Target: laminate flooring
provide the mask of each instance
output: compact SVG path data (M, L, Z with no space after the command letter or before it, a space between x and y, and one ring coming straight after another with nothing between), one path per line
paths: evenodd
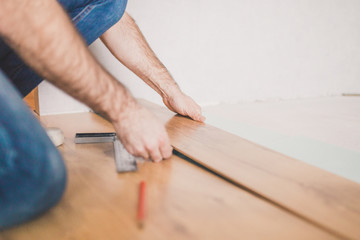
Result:
M175 149L202 165L257 194L262 196L272 202L333 233L346 238L360 239L360 185L341 177L271 150L209 125L195 122L182 116L174 116L166 110L148 102L144 102L145 106L151 109L166 124L172 143Z
M58 205L40 217L30 222L0 233L2 240L43 239L167 239L327 239L334 239L338 237L248 192L243 190L176 156L160 163L144 162L139 162L139 171L135 173L118 174L115 169L112 143L80 145L74 144L74 137L76 132L112 132L113 128L107 121L92 113L81 114L69 114L40 117L44 126L61 128L65 134L65 144L59 148L64 157L68 171L68 185L64 196ZM147 206L145 226L142 230L138 228L136 220L136 211L139 182L144 179L147 183ZM176 123L172 121L167 125Z

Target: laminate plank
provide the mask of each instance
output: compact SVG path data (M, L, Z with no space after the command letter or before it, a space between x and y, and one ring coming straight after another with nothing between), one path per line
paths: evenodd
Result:
M139 162L139 172L133 173L117 174L114 161L113 147L111 143L78 145L74 144L74 137L76 132L112 132L114 128L110 124L95 114L87 113L40 117L46 127L60 127L65 134L65 144L59 148L64 157L68 171L68 185L64 196L58 205L42 216L28 223L1 233L3 240L52 239L72 240L83 239L91 240L96 239L176 239L300 239L336 239L336 237L243 190L176 156L160 163L144 162ZM137 227L136 217L139 182L144 179L147 183L145 228L141 229Z
M345 238L360 239L360 185L346 179L258 145L209 125L196 122L184 117L176 116L164 108L143 100L142 104L148 108L160 118L166 125L173 147L185 155L202 165L235 182L251 191L262 196L270 201L283 207L309 221Z

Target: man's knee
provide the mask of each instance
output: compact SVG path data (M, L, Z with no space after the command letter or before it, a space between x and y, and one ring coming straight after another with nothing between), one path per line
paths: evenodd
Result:
M47 144L43 150L42 148L43 153L38 157L37 162L38 166L34 166L35 170L34 171L21 169L14 176L8 177L11 181L8 191L4 200L5 202L1 202L3 209L0 208L0 228L6 228L17 225L32 219L54 206L61 198L64 192L66 185L66 171L62 157L54 146ZM35 156L28 156L29 159Z
M59 152L55 147L51 145L44 151L47 151L46 158L42 160L43 164L43 168L40 175L34 179L34 186L38 196L33 198L34 209L38 209L39 213L44 211L54 206L61 198L64 192L66 185L67 175L66 170L63 159Z
M45 168L42 180L44 184L42 185L43 195L50 201L47 201L47 207L45 203L44 205L45 207L49 208L55 205L59 201L63 194L66 186L67 178L67 174L64 162L62 157L56 147L52 145L50 149L48 149L48 164Z
M122 17L124 15L127 3L127 0L106 0L106 4L108 9L109 9L107 18L107 22L111 22L112 24L113 25L119 21Z

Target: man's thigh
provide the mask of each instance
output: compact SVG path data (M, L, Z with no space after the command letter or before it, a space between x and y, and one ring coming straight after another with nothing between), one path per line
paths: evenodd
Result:
M79 32L87 43L89 45L102 35L106 31L116 23L120 20L124 13L127 4L127 0L61 0L57 0L65 9L75 25Z
M108 1L106 0L57 0L59 4L61 4L64 9L72 20L73 19L80 13L89 6L91 5L95 5L100 4L103 2Z
M44 130L23 102L20 96L2 72L0 70L0 107L1 111L0 118L0 229L15 225L31 219L45 211L58 202L62 195L65 188L66 180L66 172L64 163L61 156L49 138Z

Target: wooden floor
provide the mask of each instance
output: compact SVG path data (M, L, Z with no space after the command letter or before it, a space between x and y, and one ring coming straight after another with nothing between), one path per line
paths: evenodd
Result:
M36 98L37 92L37 88L35 89L31 92L23 99L24 101L30 109L34 111L35 109L36 111L36 106L37 96Z
M154 104L143 103L165 121L173 147L202 165L235 182L302 217L340 236L355 239L360 239L360 185L341 177L278 153L211 126L198 123L181 116L174 116L167 111Z
M69 114L41 117L42 123L48 127L59 127L65 132L65 144L59 148L64 157L68 171L68 185L64 197L57 206L42 216L24 225L0 233L4 240L20 239L184 239L340 239L351 238L359 232L352 227L359 221L356 195L360 187L349 185L341 179L325 174L313 179L312 174L316 174L318 169L310 169L309 175L302 179L303 175L293 175L289 171L299 164L282 162L284 171L276 174L288 174L287 179L281 177L276 183L269 176L271 172L280 170L268 163L264 163L267 170L256 171L259 166L251 168L242 162L243 170L236 165L237 175L220 164L216 165L208 159L215 159L220 163L232 160L231 144L245 144L244 155L252 155L254 151L245 151L250 147L240 140L231 139L227 140L229 136L220 134L217 140L218 144L214 144L211 133L198 134L198 129L203 127L217 131L206 125L189 125L188 119L175 117L153 105L143 102L147 107L156 113L166 124L173 145L185 154L190 152L190 157L224 175L231 176L233 180L238 181L250 190L257 191L257 195L238 187L191 163L176 156L160 163L139 162L139 171L135 173L116 174L112 143L81 145L74 145L75 132L113 132L113 127L106 121L93 113ZM136 214L138 187L141 180L147 181L147 194L145 227L141 230L136 223ZM319 216L324 213L318 198L321 198L327 209L340 216L338 220L329 219L330 225ZM313 203L321 208L319 213L313 208L313 215L305 208ZM343 232L342 220L349 224L348 233ZM332 226L334 221L340 223L339 228ZM222 145L229 145L229 149L217 148ZM322 181L322 177L331 183L326 184ZM349 222L347 215L351 217L354 223ZM313 201L302 204L300 200ZM284 198L296 203L287 203ZM313 186L312 192L306 187ZM316 188L318 183L323 189ZM253 184L256 178L259 184ZM254 164L259 164L255 157ZM346 185L336 185L339 182ZM292 212L285 209L290 207ZM268 160L275 161L275 157Z

